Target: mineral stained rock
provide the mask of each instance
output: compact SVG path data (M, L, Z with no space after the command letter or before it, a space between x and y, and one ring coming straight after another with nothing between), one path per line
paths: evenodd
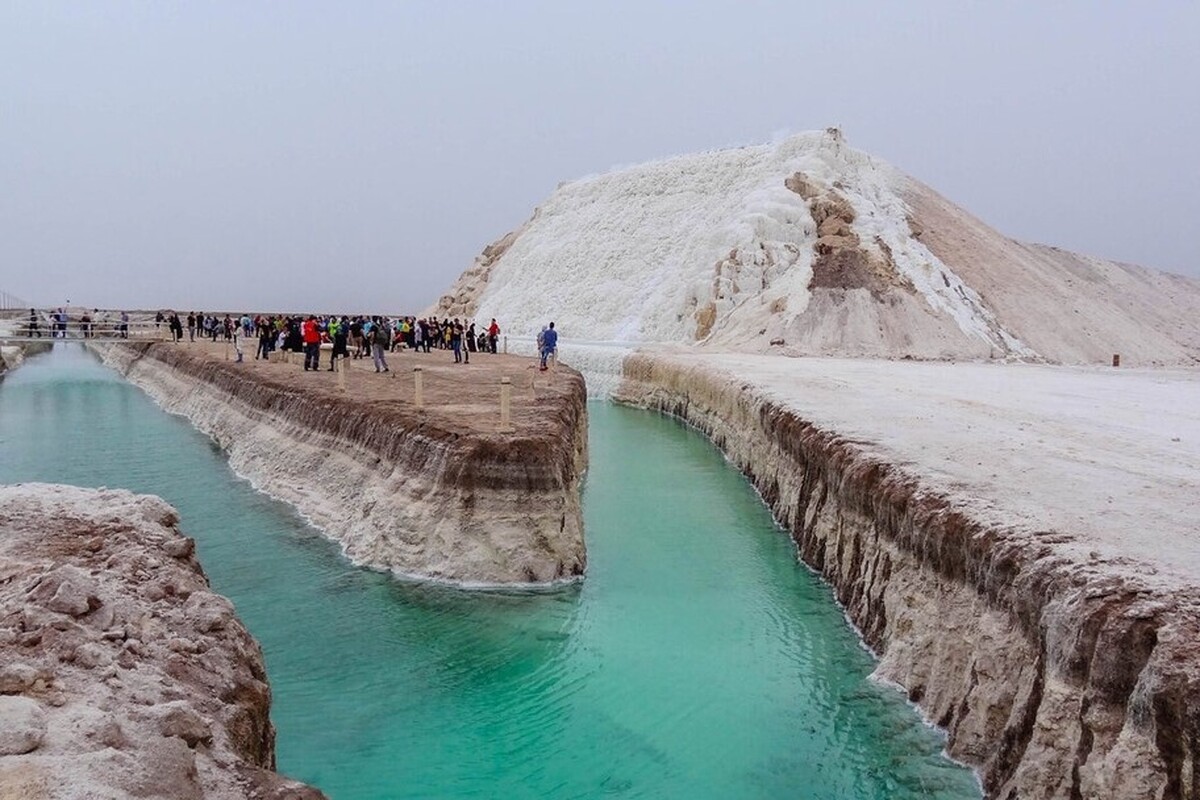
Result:
M110 345L99 350L106 362L150 394L165 410L183 415L226 450L232 467L266 492L295 506L341 547L353 562L410 576L470 585L549 583L579 579L586 566L579 487L586 460L586 390L580 373L563 368L530 398L526 362L504 356L482 357L465 369L425 360L425 408L416 409L410 395L412 380L350 372L354 393L338 391L333 375L304 373L297 364L236 364L205 353L204 348L166 342ZM499 379L504 363L522 375L521 395L513 402L513 432L497 431ZM497 378L485 386L477 378L495 370Z
M269 719L270 693L260 648L235 615L231 602L212 592L189 539L179 533L177 512L159 498L112 490L93 490L42 484L0 486L0 798L32 798L322 798L321 792L275 774L274 729Z

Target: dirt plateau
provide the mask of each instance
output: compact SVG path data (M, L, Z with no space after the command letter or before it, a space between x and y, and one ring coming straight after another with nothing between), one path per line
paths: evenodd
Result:
M1200 798L1196 756L1200 740L1200 666L1194 645L1200 640L1200 592L1193 587L1167 588L1127 564L1065 558L1055 544L1066 535L983 525L900 466L883 462L852 441L813 425L744 384L665 357L636 353L625 360L617 401L674 414L707 434L753 482L796 544L800 557L832 585L835 595L880 660L875 675L900 685L929 718L948 732L948 753L978 770L988 798Z
M226 361L217 349L195 344L161 342L109 345L98 349L106 363L152 396L167 411L183 415L225 451L233 468L263 491L294 506L340 546L353 562L403 575L470 585L549 583L579 579L586 566L579 487L586 462L586 392L582 376L564 367L533 393L513 397L512 431L497 430L499 377L508 372L526 374L526 361L512 356L481 356L464 368L427 355L392 354L393 367L424 365L424 408L413 404L411 372L400 378L351 367L348 391L340 391L331 372L305 373L298 363Z
M324 797L319 791L275 774L275 732L269 718L271 695L259 646L235 615L230 601L212 592L194 553L194 542L177 531L177 512L158 498L125 492L36 484L0 487L0 798L265 798L301 800Z

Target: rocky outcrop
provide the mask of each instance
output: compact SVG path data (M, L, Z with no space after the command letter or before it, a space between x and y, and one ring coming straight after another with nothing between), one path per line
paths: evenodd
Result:
M288 382L166 343L105 346L102 357L169 411L183 415L227 452L232 467L262 490L293 505L341 547L353 562L406 575L465 584L546 583L578 579L586 567L579 493L586 456L586 391L580 374L560 369L554 391L544 391L530 401L526 423L510 434L462 425L461 415L442 415L388 398L372 398L370 391L349 395Z
M177 512L158 498L116 491L30 484L0 487L0 796L7 798L321 798L321 792L275 774L274 729L268 717L271 697L260 647L237 618L229 601L213 592L194 554L194 542L177 531Z
M883 300L890 289L903 288L910 294L916 294L915 287L899 275L893 262L890 248L881 237L875 236L873 251L864 247L854 225L857 213L836 187L823 187L799 172L785 180L785 186L806 200L817 231L812 269L811 289L867 289L877 301Z
M0 379L7 372L17 368L29 357L51 351L53 345L49 339L45 342L27 342L16 345L0 346Z
M1200 741L1200 663L1194 655L1200 631L1200 592L1194 587L1171 588L1146 568L1104 559L1065 534L986 525L900 467L882 461L856 442L821 429L738 381L664 357L635 355L626 359L619 401L677 415L709 435L750 478L795 541L800 557L829 581L850 618L880 657L876 675L898 683L934 722L948 730L950 755L978 768L989 798L1200 798L1196 756Z

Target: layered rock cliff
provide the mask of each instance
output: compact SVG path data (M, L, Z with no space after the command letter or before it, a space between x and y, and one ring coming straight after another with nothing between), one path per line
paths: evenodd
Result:
M708 434L751 479L796 543L800 557L829 581L848 615L880 658L876 675L898 683L934 722L949 731L949 753L979 770L989 798L1200 798L1196 756L1200 743L1200 662L1194 654L1200 631L1200 591L1193 585L1164 583L1151 568L1091 552L1069 534L984 522L902 466L882 460L858 442L817 426L735 377L664 356L634 355L626 359L619 401L676 415Z
M321 792L275 774L275 732L268 716L271 697L260 648L235 615L231 602L213 592L194 554L194 542L179 533L177 512L158 498L117 491L31 484L0 487L0 796L7 798L297 798L321 798Z
M264 491L293 505L339 545L353 562L406 575L467 584L545 583L579 578L586 566L579 492L586 456L586 393L581 375L560 369L554 385L521 402L514 433L463 424L470 411L446 398L446 414L432 397L423 411L386 393L377 397L362 383L352 396L319 386L315 375L309 385L299 385L264 364L261 372L165 342L109 345L100 350L107 363L147 392L168 411L182 414L226 451L232 467ZM482 393L485 387L465 387L463 394Z

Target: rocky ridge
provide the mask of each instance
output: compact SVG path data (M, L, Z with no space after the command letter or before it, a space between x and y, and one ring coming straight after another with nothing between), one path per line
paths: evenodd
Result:
M579 491L586 458L586 393L581 375L565 368L557 373L557 388L534 399L525 425L514 433L496 433L465 428L458 417L417 410L409 403L363 395L357 399L310 384L301 387L284 379L299 373L298 365L276 378L167 343L106 345L100 356L169 411L183 415L225 450L234 469L268 493L293 505L336 542L353 562L410 576L470 585L546 583L579 579L586 565Z
M0 487L0 797L17 798L321 798L321 792L275 774L274 729L269 718L271 694L259 645L238 620L230 601L212 592L189 539L179 533L177 512L158 498L113 490L93 490L41 484Z
M1072 535L983 524L900 466L879 460L857 443L816 426L734 378L663 356L636 354L626 359L619 401L676 415L705 432L752 480L809 565L821 573L880 660L876 674L901 686L931 719L949 732L949 753L979 769L988 798L1200 798L1200 777L1195 760L1200 741L1200 669L1193 648L1200 634L1200 590L1186 584L1167 589L1149 570L1095 556L1083 559L1065 556Z

